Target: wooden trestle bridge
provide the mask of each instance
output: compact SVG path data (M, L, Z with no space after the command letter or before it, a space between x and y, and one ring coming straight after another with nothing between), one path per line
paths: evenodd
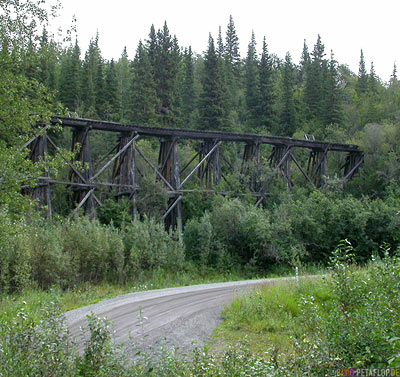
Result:
M328 156L333 152L344 154L339 175L345 181L351 179L363 163L363 154L357 146L344 144L261 135L208 131L202 131L127 125L117 123L77 118L54 117L46 127L59 124L72 129L72 151L80 143L79 151L75 156L75 160L81 163L81 168L63 156L70 169L69 179L64 181L52 179L48 172L41 177L37 187L29 190L30 195L47 209L47 215L51 218L52 210L50 190L52 185L58 184L65 185L73 191L73 202L77 209L83 207L86 213L94 213L95 205L102 206L98 193L100 189L114 189L117 198L126 197L133 202L133 216L137 217L137 194L140 189L137 176L142 174L137 164L139 158L152 170L159 182L165 186L169 197L168 208L163 217L168 226L175 226L182 231L182 198L185 193L194 192L213 193L215 188L225 177L223 171L232 171L235 167L223 154L221 144L231 142L239 144L242 163L242 172L250 163L257 168L252 171L248 191L237 195L252 195L257 206L266 198L265 183L261 182L261 174L257 177L261 165L267 165L284 177L289 188L293 185L291 170L291 163L296 166L304 180L315 187L322 186L324 177L328 175ZM118 143L98 162L103 165L94 172L89 137L92 130L119 133ZM62 153L50 135L44 134L33 138L24 146L30 149L29 158L34 162L45 157L49 148L53 148L56 153ZM152 162L135 143L141 138L157 138L159 142L159 152L158 163ZM178 146L185 140L192 140L197 144L194 156L183 164L178 160ZM106 182L98 180L108 168L112 168L111 181ZM194 190L187 189L187 183L193 179L198 178L198 187ZM295 157L295 150L303 149L307 154L305 159L303 151L303 168L300 159ZM266 157L261 155L267 151Z

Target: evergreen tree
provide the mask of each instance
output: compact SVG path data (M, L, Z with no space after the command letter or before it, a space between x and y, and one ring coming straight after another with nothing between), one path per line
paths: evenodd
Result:
M365 65L364 56L363 51L361 50L359 66L358 78L357 85L357 92L359 95L364 94L368 91L368 77Z
M160 114L161 123L169 127L177 124L179 115L177 103L179 99L176 97L177 87L177 77L180 59L180 49L176 37L171 37L166 21L163 28L156 33L153 25L152 25L147 43L147 47L149 58L154 74L157 95L159 99L160 108L156 111Z
M228 89L227 103L230 109L235 109L239 107L239 102L240 90L242 85L241 80L241 59L239 51L239 41L232 16L230 16L228 26L227 24L226 39L224 48L225 54L225 58L224 62L225 67L221 67L223 70L223 77Z
M325 81L328 75L327 70L327 62L325 58L324 46L322 42L319 34L312 53L312 60L309 65L309 69L306 69L306 82L304 92L305 103L308 111L308 119L316 119L320 121L324 119L324 105L326 102L326 88Z
M306 40L304 40L303 49L300 61L299 78L299 83L301 84L305 82L306 82L306 77L308 72L309 72L311 61L310 55L308 49L308 47L306 43Z
M159 102L157 96L156 87L149 55L140 40L132 66L133 77L132 80L130 102L131 111L129 120L134 123L145 125L150 125L154 126L158 121L158 117L156 111L159 107Z
M260 64L259 65L259 107L258 111L259 115L259 123L262 129L258 131L270 132L274 128L276 124L275 97L273 74L273 60L268 50L268 46L266 42L266 38L264 37Z
M296 112L294 96L295 88L296 73L294 65L293 65L290 53L288 52L285 57L285 61L283 65L282 84L282 108L280 118L281 126L278 132L280 136L292 136L296 129Z
M256 47L256 42L254 32L252 32L251 40L248 46L248 51L245 64L245 98L246 102L247 112L246 122L249 127L249 131L253 132L257 132L256 128L259 120L259 92L258 63Z
M116 69L115 65L114 60L110 60L112 61L107 65L105 81L105 88L104 92L105 94L104 115L104 119L114 121L120 121L120 100L118 88L118 83Z
M240 77L240 60L239 45L239 41L232 16L230 16L229 21L227 28L226 34L225 55L226 60L228 64L228 66L232 73L234 78Z
M376 95L378 92L378 86L379 84L377 75L376 75L373 62L371 62L370 73L368 76L368 90L372 95Z
M130 111L130 93L132 77L131 70L131 66L128 57L127 51L125 47L120 58L115 66L118 84L118 91L120 107L120 114L119 118L121 122L127 122L129 118Z
M40 41L40 45L38 53L39 55L39 78L38 76L39 81L47 87L51 89L56 89L57 85L56 74L58 63L58 52L55 45L54 41L49 41L48 32L44 27Z
M75 40L75 44L66 50L61 60L61 64L59 90L59 100L71 111L80 111L82 90L81 86L82 66L80 58L80 48L77 40Z
M99 116L96 110L100 108L101 101L98 101L96 97L98 93L97 90L101 84L101 78L96 77L102 72L98 65L102 64L100 51L98 45L98 33L94 39L90 41L88 49L85 54L85 58L83 63L82 86L82 93L84 108L84 115L91 118Z
M225 51L224 43L223 42L221 26L219 26L218 36L217 45L217 54L219 58L223 58Z
M327 94L326 99L325 114L324 119L326 124L340 124L342 120L342 97L340 92L339 83L339 75L337 67L337 62L334 58L333 50L331 53L331 57L329 63L328 70L328 74L326 82Z
M106 102L105 89L104 64L103 57L102 59L101 55L99 50L99 52L96 63L95 87L95 105L96 113L101 119L105 118L105 106Z
M226 109L226 90L224 86L218 62L218 58L215 50L214 41L210 33L208 47L204 57L204 70L202 80L202 90L199 109L201 121L200 129L207 130L227 130Z
M391 77L391 79L396 80L397 80L397 66L395 61L393 68L393 71Z
M194 86L194 66L193 55L191 47L190 47L184 51L184 73L182 93L182 98L183 118L185 127L190 127L192 123L192 118L196 103L195 93Z

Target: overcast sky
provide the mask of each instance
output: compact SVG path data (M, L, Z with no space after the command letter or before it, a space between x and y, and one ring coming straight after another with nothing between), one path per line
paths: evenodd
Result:
M353 71L358 72L360 50L363 49L368 71L372 60L377 73L385 82L390 78L395 60L400 66L400 0L273 0L200 0L196 1L184 0L62 0L63 6L58 23L64 27L68 27L74 14L77 18L78 38L83 54L91 38L99 31L101 51L104 57L108 59L120 57L123 47L127 46L129 57L133 58L139 39L147 39L151 23L157 28L162 28L165 19L171 33L177 36L180 46L185 47L191 45L195 52L203 53L207 46L209 31L215 39L220 25L224 34L231 14L239 37L242 57L246 54L252 30L254 30L260 52L263 35L266 36L270 52L276 54L282 59L288 50L292 55L294 62L298 63L305 38L311 52L320 33L328 57L332 48L336 58L341 63L348 64Z

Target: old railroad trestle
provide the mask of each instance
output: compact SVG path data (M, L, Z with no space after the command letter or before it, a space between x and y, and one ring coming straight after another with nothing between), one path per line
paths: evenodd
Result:
M95 206L102 204L97 191L101 188L113 189L117 198L126 197L133 202L133 216L137 217L137 194L140 189L138 182L138 174L143 175L136 164L139 158L146 164L167 191L169 198L168 208L163 217L168 226L175 226L182 231L182 199L184 194L190 192L215 193L215 187L225 178L222 167L229 171L234 169L233 164L224 155L221 147L222 143L232 142L237 144L237 150L241 155L241 172L250 172L249 165L254 166L248 178L248 192L237 194L253 196L257 207L268 195L265 182L272 177L261 179L260 169L264 164L284 178L289 189L293 184L291 162L296 166L304 180L315 187L321 186L325 176L328 176L328 152L338 152L344 154L339 174L343 181L350 180L364 162L363 153L354 145L295 139L283 137L210 131L188 130L129 125L110 122L77 118L53 117L49 126L58 124L72 129L72 151L80 143L79 151L75 156L75 160L80 162L80 169L75 163L62 156L70 169L69 178L64 181L52 179L47 171L39 180L38 186L28 191L31 196L47 209L47 215L51 218L52 212L50 189L52 185L58 184L65 185L73 191L73 201L76 209L83 207L86 213L94 213ZM93 166L89 138L91 130L119 133L118 143L97 163L102 165L95 172ZM47 133L41 133L23 146L30 149L29 158L34 162L46 157L48 146L61 155L60 149ZM139 147L136 142L140 139L149 137L158 138L159 152L158 163L152 162ZM178 145L185 140L193 140L196 144L195 149L196 153L183 164L178 161ZM112 169L111 181L106 182L98 180L108 168ZM192 181L197 176L197 185L195 189L187 189L187 182ZM303 150L302 154L303 168L299 158L295 157L294 150ZM269 145L266 156L262 156L265 147Z

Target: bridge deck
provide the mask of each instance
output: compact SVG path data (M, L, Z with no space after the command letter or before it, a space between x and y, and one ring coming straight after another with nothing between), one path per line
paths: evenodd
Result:
M359 152L358 146L349 144L332 143L319 141L302 140L285 137L240 133L235 133L215 131L207 131L152 127L118 123L79 118L55 117L51 119L53 124L60 123L64 126L78 128L84 128L89 127L90 129L114 132L134 132L144 136L191 139L200 140L214 140L264 144L268 144L276 146L285 146L307 148L317 150L322 150L346 152Z

